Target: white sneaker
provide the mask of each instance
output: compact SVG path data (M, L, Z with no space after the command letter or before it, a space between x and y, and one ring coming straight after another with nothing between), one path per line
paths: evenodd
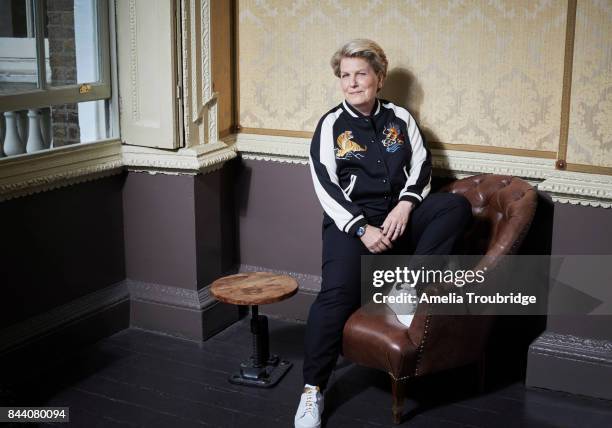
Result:
M321 428L321 414L323 413L324 405L323 395L319 392L319 387L306 384L304 388L304 391L301 396L300 401L294 420L295 428Z
M414 317L414 313L416 312L416 303L410 303L408 301L401 303L386 303L395 314L399 322L408 327L409 328ZM412 299L417 299L417 295L416 288L411 287L407 284L403 284L395 283L387 295L396 298L408 299L408 295L412 295Z

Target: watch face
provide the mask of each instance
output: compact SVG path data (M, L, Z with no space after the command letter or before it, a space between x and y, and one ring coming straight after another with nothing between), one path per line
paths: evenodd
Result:
M364 235L365 231L364 227L362 226L361 226L357 229L356 233L357 237L362 237Z

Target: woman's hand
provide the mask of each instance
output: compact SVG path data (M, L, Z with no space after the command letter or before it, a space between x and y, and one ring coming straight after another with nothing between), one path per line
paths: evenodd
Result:
M382 231L387 238L391 241L395 241L400 236L404 233L409 219L410 214L414 206L413 202L405 201L400 201L392 211L386 217L382 225Z
M360 237L361 240L368 250L373 253L380 253L392 248L392 244L390 240L384 235L381 229L367 224L364 235Z

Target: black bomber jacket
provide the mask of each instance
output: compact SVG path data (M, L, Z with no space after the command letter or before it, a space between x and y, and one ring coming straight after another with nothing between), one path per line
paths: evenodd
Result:
M425 144L417 124L407 110L384 100L377 99L371 115L366 117L345 101L325 114L319 121L310 146L310 167L316 193L325 213L325 224L334 222L339 229L353 236L358 227L367 224L369 218L387 214L399 201L406 200L418 204L429 194L431 179L431 155Z

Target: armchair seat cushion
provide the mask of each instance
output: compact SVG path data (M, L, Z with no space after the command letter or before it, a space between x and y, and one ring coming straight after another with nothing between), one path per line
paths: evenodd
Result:
M384 370L397 379L404 373L410 373L414 371L414 367L410 367L406 365L414 365L417 359L417 347L413 342L406 326L399 322L396 315L386 304L369 304L354 313L345 325L343 341L343 353L346 358L362 366Z

